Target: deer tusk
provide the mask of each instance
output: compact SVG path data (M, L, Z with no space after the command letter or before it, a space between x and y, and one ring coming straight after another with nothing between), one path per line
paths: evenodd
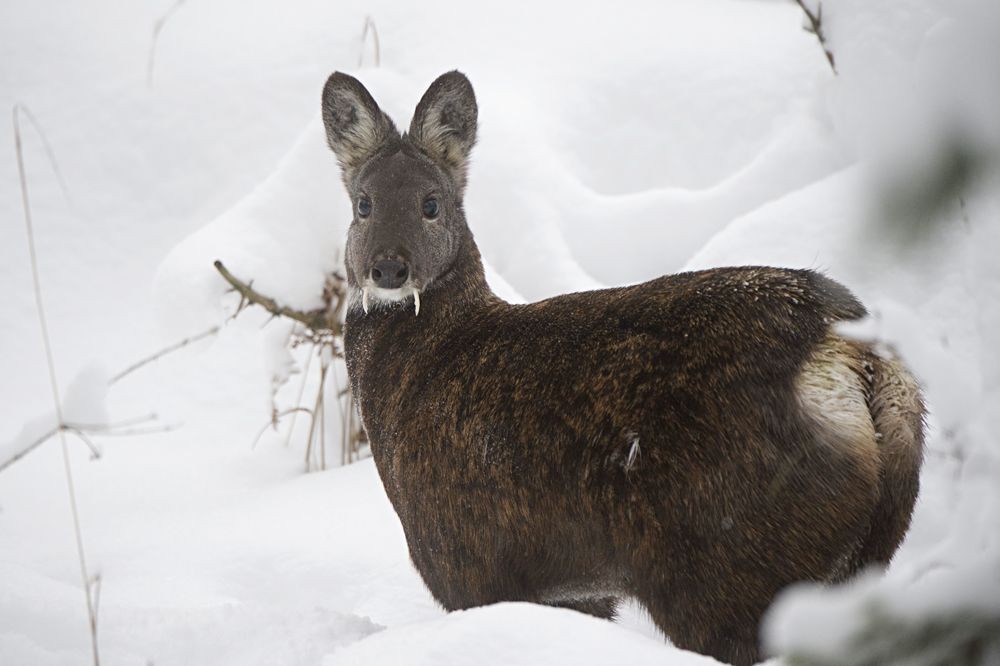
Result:
M420 308L420 293L418 290L414 290L413 293L415 312L415 316L419 316Z
M369 311L369 292L367 287L362 289L362 304L364 313L367 315Z

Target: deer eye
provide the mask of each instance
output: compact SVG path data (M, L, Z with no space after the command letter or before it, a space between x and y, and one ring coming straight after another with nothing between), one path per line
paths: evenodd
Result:
M358 217L365 218L369 217L372 211L372 203L369 197L365 196L361 196L358 201L357 205Z
M439 205L437 199L433 198L429 198L424 201L422 209L423 216L427 219L436 219L439 213Z

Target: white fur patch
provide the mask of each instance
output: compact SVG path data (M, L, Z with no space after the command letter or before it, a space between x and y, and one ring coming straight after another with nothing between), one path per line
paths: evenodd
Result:
M419 296L420 290L408 284L396 289L385 289L370 285L365 286L361 288L353 289L350 295L349 308L354 309L361 307L366 314L411 298L413 299L415 314L419 316L420 304Z
M796 381L796 389L800 403L808 415L827 433L834 435L835 440L853 447L868 448L875 445L875 430L865 397L865 389L860 373L860 360L846 342L831 335L818 347L804 365Z

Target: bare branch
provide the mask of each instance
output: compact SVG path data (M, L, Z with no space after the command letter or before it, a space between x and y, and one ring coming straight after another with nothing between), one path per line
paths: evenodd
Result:
M160 359L164 356L200 340L218 333L220 327L216 325L207 330L184 339L165 348L149 356L134 363L112 377L109 381L109 385L113 385L126 376L148 364Z
M230 273L220 261L216 260L214 266L222 276L241 296L241 301L261 306L273 315L286 317L302 324L316 332L330 332L336 335L340 334L340 326L339 321L329 309L321 309L305 312L281 305L271 298L263 295L253 289L250 283L244 283ZM343 301L343 297L338 300Z
M255 448L260 439L269 428L276 428L282 418L287 415L295 415L299 412L304 412L312 415L312 410L302 406L292 408L276 413L268 423L263 426L254 438L251 445L251 449Z
M23 449L4 462L0 463L0 472L11 466L53 436L59 431L59 427L55 427L48 431Z
M813 13L806 5L804 0L795 0L804 13L810 25L806 30L815 35L820 43L831 69L835 75L838 74L834 56L828 44L826 35L823 28L822 19L822 3L818 1L816 13Z
M100 430L88 432L89 435L103 437L110 436L112 437L157 434L171 432L180 428L182 423L176 423L174 424L167 424L155 427L137 428L128 428L120 430Z
M67 427L86 431L93 434L125 427L143 424L157 420L158 416L154 412L144 416L135 417L112 423L99 423L101 424L73 422L63 424Z
M21 459L55 435L62 431L68 431L74 434L91 449L94 460L101 457L100 450L90 438L97 436L123 436L169 432L177 427L171 425L147 428L131 428L127 427L148 423L157 419L156 414L150 414L145 416L128 419L113 423L102 424L68 423L61 424L50 429L9 458L0 463L0 473Z
M81 430L68 426L63 426L62 429L69 431L78 437L91 451L92 459L97 459L101 458L101 451L93 441Z

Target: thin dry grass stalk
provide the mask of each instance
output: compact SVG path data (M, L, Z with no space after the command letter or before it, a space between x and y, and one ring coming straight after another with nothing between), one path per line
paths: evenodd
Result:
M302 372L303 376L294 405L301 405L303 396L308 378L309 369L313 357L312 353L306 355L306 362ZM286 449L290 444L291 437L295 427L298 412L303 411L309 413L312 417L312 411L306 408L296 407L291 410L291 421L284 443ZM276 430L280 414L272 418L272 424Z
M85 596L94 666L99 666L100 662L97 629L97 610L87 565L75 489L73 474L68 451L62 409L53 353L44 308L43 297L39 273L27 179L24 163L22 139L19 116L22 108L20 104L15 104L12 111L12 119L18 172L34 292L42 340L45 351L54 408L60 427L58 431L61 447L78 557Z
M359 56L358 67L360 67L364 64L365 54L365 46L370 33L373 45L374 67L380 67L380 41L376 25L372 17L369 15L365 17L361 38L361 48Z

